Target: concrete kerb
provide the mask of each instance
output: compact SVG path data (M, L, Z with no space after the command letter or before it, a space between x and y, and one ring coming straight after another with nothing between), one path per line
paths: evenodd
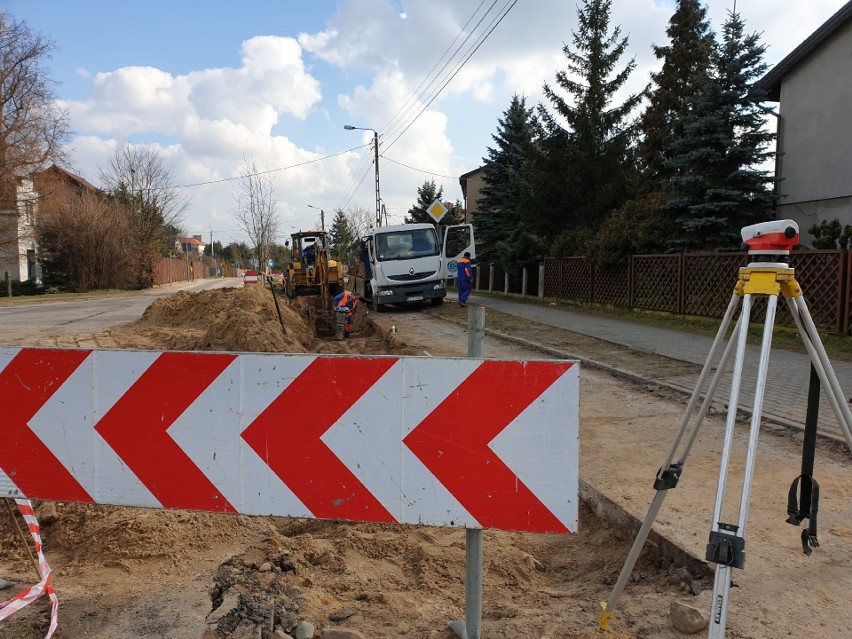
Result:
M623 530L630 530L630 536L635 538L643 522L588 483L580 479L579 486L580 498L595 514L600 520L605 521ZM661 556L666 558L678 565L686 568L694 578L711 577L714 573L709 563L652 529L645 544L652 546Z
M694 389L651 378L599 361L536 343L529 340L486 328L486 334L511 343L515 343L560 359L579 360L582 365L596 370L600 370L639 385L652 385L669 390L681 395L690 396ZM762 416L762 422L774 424L793 431L803 437L804 431L804 426L780 416L764 412ZM816 436L833 445L840 445L843 449L847 448L845 439L841 436L819 430ZM753 411L740 405L737 412L738 419L750 419ZM437 315L440 319L464 326L466 322ZM727 402L716 400L717 406L726 408ZM706 396L702 393L701 400Z

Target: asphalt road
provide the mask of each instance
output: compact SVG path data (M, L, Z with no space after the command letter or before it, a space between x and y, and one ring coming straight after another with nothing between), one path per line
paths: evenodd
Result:
M25 340L52 335L68 335L98 332L114 325L132 322L140 318L145 309L156 299L169 296L181 290L196 292L209 289L242 286L242 280L231 278L210 280L202 280L191 283L184 282L142 291L98 297L65 298L60 300L41 299L31 302L17 300L13 303L0 303L0 344L15 345Z

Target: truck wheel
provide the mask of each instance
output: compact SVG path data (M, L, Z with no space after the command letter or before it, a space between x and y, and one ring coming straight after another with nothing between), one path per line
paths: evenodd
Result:
M443 304L443 298L431 298L430 301L432 306L438 306Z
M381 304L376 301L372 301L372 307L375 313L382 313L385 309L385 305Z
M295 299L296 295L296 291L294 286L286 286L285 290L287 297L291 300Z

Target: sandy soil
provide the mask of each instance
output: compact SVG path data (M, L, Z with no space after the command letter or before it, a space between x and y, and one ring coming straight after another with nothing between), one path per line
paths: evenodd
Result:
M60 601L60 638L157 638L287 637L303 619L317 627L317 635L342 626L367 637L451 638L447 622L464 617L464 530L239 516L42 502L38 507L48 560L54 568ZM673 543L648 543L607 634L597 630L599 601L607 599L635 535L635 517L642 518L653 494L650 485L683 411L683 398L585 369L581 379L581 477L590 506L581 507L580 532L569 537L487 531L484 536L483 638L671 638L685 636L672 628L668 609L675 598L707 609L713 582L705 565L689 556L703 557L718 468L722 420L708 419L679 486L663 507L656 529ZM787 486L798 471L797 442L781 431L762 434L749 529L749 564L737 579L728 620L729 638L852 636L849 600L852 589L852 475L847 452L820 449L817 467L822 489L819 550L809 559L800 554L798 531L784 523ZM38 345L198 350L466 355L463 309L450 307L368 315L363 307L357 313L354 338L344 343L313 336L317 312L306 299L282 307L283 332L269 292L257 288L181 293L154 303L139 322L93 335L46 339ZM7 508L0 508L0 577L27 585L36 575ZM40 602L0 624L0 639L42 637L47 625L47 604ZM486 357L542 357L527 347L488 338ZM566 345L572 334L533 326L537 339ZM523 331L516 320L501 329ZM592 510L609 512L608 519L599 519Z

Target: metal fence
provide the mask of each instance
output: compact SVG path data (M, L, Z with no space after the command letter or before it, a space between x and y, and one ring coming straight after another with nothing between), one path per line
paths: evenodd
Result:
M606 270L596 269L590 260L584 257L562 258L547 258L544 263L544 297L683 314L721 318L730 300L740 267L748 265L748 254L744 253L708 253L631 256L623 267ZM793 267L814 321L819 327L846 334L852 325L852 254L845 251L826 250L792 252L789 264ZM778 323L793 324L785 305L779 305ZM765 300L756 300L752 317L759 322L765 307ZM495 291L503 287L495 281Z

